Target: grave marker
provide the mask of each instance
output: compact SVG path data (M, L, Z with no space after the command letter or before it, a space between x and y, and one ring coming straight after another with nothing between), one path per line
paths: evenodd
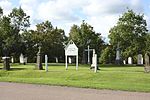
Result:
M144 66L145 72L150 72L150 64L149 60L149 56L146 52L145 57L145 68Z
M143 65L143 58L142 54L138 54L138 58L137 61L138 59L137 64L139 65Z
M48 72L48 58L46 54L45 57L45 71Z
M128 57L128 64L132 64L132 57Z

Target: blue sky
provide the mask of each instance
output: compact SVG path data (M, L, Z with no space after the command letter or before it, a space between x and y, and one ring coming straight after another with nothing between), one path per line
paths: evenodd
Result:
M126 8L133 9L135 12L143 14L144 12L145 17L144 17L147 21L149 31L150 29L150 1L148 0L0 0L0 6L3 8L6 15L10 12L12 8L21 6L27 14L31 16L30 20L31 22L31 29L35 29L35 25L43 21L47 20L51 21L54 26L58 26L60 28L64 29L66 33L67 36L68 34L71 26L74 24L80 25L82 21L83 20L84 20L88 23L93 26L95 31L102 34L103 37L107 38L110 28L114 26L116 23L119 17L122 13L126 11Z

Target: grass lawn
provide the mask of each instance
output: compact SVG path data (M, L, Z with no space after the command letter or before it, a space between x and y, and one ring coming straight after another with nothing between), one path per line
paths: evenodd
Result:
M44 71L46 70L34 70L35 66L35 64L22 65L16 64L12 64L11 66L11 70L9 71L5 71L1 69L2 68L2 64L0 64L0 80L2 82L11 82L28 83L41 84L56 85L65 86L82 87L87 88L106 89L118 90L135 91L150 92L150 73L144 73L144 68L141 66L126 66L104 65L100 65L100 69L102 70L98 71L98 73L95 73L91 70L90 70L88 65L79 65L79 70L77 71L75 70L75 66L70 65L68 70L65 70L65 66L62 64L57 65L55 64L49 64L49 71L47 72Z

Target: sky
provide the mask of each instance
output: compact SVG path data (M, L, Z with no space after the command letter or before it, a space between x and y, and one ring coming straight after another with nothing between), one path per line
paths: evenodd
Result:
M148 25L147 27L150 31L150 1L148 0L0 0L0 5L3 9L5 15L9 14L14 7L18 7L17 8L21 6L26 13L30 16L31 27L29 28L34 29L36 29L35 25L44 21L49 20L55 28L56 26L65 30L67 36L70 30L70 29L73 24L80 25L82 22L82 20L93 26L94 30L98 33L101 33L103 37L107 40L107 36L109 35L109 31L117 22L119 17L126 11L127 11L127 8L131 9L138 14L145 14L144 19L146 19Z

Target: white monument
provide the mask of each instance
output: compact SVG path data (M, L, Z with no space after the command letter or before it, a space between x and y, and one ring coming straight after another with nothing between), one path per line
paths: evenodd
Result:
M93 49L93 54L91 67L92 69L94 66L94 71L96 74L97 70L97 54L95 54L95 49Z
M58 57L55 57L55 60L57 64L58 62Z
M45 55L45 71L48 72L48 57L49 56Z
M11 60L11 62L14 63L14 59L12 55Z
M24 56L21 52L20 59L20 63L23 64L24 64Z
M69 64L73 63L72 62L72 60L70 56L69 58Z
M76 70L78 70L78 49L74 42L73 42L71 39L67 45L66 45L65 49L65 53L66 59L65 57L66 65L66 71L68 69L67 60L68 56L76 56Z
M123 60L123 64L126 64L126 60Z
M128 64L132 64L132 57L128 57Z
M27 62L27 57L23 57L25 56L21 53L20 58L20 63L22 64L26 64Z
M138 65L142 65L143 63L143 58L142 54L138 54L138 60L137 58L138 62L137 63Z

